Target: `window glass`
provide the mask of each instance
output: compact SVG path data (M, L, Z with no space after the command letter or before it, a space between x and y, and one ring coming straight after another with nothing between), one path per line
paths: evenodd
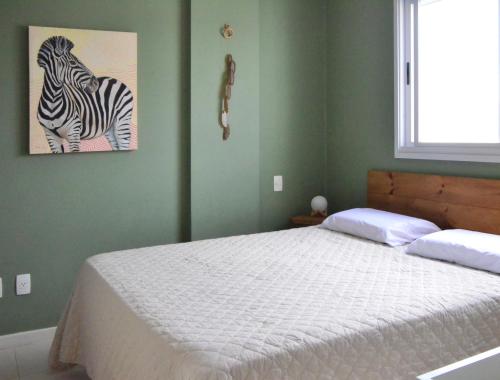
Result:
M417 31L418 81L417 85L418 101L418 143L500 143L500 0L420 0L418 4Z

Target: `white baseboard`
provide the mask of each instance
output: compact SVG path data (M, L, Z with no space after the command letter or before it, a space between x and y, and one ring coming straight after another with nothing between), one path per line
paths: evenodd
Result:
M44 340L51 341L55 333L55 327L51 327L49 328L41 329L0 336L0 350L12 348L24 345L28 345L34 343Z

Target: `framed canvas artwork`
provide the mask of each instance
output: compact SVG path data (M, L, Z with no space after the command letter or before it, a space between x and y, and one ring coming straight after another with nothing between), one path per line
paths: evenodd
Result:
M30 139L30 154L62 153L136 150L138 145L137 122L137 33L99 31L29 26Z

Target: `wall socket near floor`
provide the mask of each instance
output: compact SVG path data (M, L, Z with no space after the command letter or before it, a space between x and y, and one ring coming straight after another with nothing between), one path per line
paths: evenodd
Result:
M16 276L16 295L20 296L21 295L27 295L31 293L31 275L29 274L21 274Z
M283 190L283 176L279 175L275 176L274 177L274 192L282 192Z

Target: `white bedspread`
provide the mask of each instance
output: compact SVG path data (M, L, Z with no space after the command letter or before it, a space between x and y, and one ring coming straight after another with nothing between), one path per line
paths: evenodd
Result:
M90 257L81 269L72 298L58 328L51 355L52 364L79 363L85 367L94 380L217 379L414 379L416 375L500 345L500 276L404 254L399 250L334 232L312 227L285 231L131 250Z

